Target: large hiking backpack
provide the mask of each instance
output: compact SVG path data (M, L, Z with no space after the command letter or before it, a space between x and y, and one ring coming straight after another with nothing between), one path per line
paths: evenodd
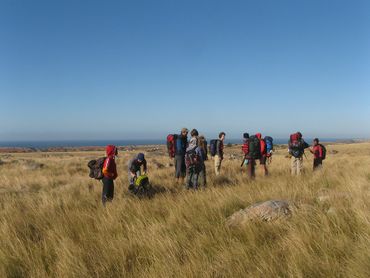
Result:
M216 139L214 139L210 141L210 143L209 150L212 157L216 155L217 153L217 149L218 141L220 140Z
M291 155L297 158L302 156L304 152L304 142L302 138L300 133L295 133L290 135L289 146L289 151Z
M261 145L260 141L257 136L253 135L249 137L249 154L248 156L253 159L257 159L261 158Z
M131 193L132 193L139 197L144 196L146 196L151 197L153 192L152 193L152 188L150 184L149 179L147 175L141 175L136 178L134 187L131 190L130 188Z
M140 176L136 178L135 183L136 186L138 187L142 187L146 188L149 184L149 179L147 175L140 175Z
M106 157L103 157L96 160L93 160L89 161L87 166L88 166L90 170L89 177L92 178L99 180L103 179L104 176L102 171L103 169L103 167Z
M272 155L273 147L273 138L269 136L265 136L264 141L265 141L266 149L266 153L268 157Z
M326 159L326 155L327 151L325 146L321 144L320 145L322 149L322 160L325 160Z
M186 168L195 167L199 165L200 163L200 158L198 154L196 152L195 148L186 152L185 157L185 162Z
M174 134L169 134L167 137L167 148L169 156L169 157L174 158L176 153L176 147L178 135Z

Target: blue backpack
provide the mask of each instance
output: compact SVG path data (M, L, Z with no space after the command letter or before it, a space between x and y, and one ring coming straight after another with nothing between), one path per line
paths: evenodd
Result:
M269 136L266 136L264 139L264 140L266 144L266 152L268 156L271 155L271 154L273 150L273 138Z

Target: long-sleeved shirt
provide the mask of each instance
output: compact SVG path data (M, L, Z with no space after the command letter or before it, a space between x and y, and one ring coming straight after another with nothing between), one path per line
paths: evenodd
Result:
M312 150L310 150L312 154L313 153L315 159L322 158L323 156L323 150L321 146L322 145L317 145L313 146Z
M113 180L117 178L118 174L117 175L116 165L115 161L114 156L109 156L111 157L107 157L104 162L102 171L103 173L103 174L106 178L113 179Z
M224 146L223 141L219 140L217 140L216 151L216 155L217 155L222 159L223 159L224 153Z
M244 154L244 155L248 155L249 153L249 139L244 139L243 141L242 150Z
M178 135L178 136L176 140L176 155L185 155L188 144L187 137L181 136L183 135Z
M132 158L134 159L131 159L128 165L128 168L129 172L136 174L136 172L140 171L142 165L145 173L147 170L147 161L144 159L143 161L139 162L137 158Z

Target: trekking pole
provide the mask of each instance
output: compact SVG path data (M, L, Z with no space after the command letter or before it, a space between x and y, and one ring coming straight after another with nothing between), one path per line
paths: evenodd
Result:
M243 167L244 163L246 159L245 156L240 166L241 167Z

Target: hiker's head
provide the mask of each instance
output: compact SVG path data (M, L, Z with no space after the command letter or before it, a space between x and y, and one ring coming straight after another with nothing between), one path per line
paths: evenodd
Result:
M219 139L223 141L225 139L226 133L224 132L220 132L219 135Z
M243 135L243 139L248 139L249 137L249 133L244 133Z
M260 133L256 133L256 137L261 140L262 136L262 134Z
M137 156L137 160L140 162L144 161L145 159L145 155L143 153L139 153Z
M113 145L107 145L106 149L106 153L108 157L118 156L116 155L118 155L118 151L116 147Z
M299 137L300 140L303 136L302 133L298 131L297 133Z
M315 146L319 144L319 139L317 138L316 137L313 141L313 143Z
M181 130L181 134L183 137L187 137L188 133L188 129L186 128L182 128Z
M195 129L193 129L190 133L192 137L197 137L199 134L197 130Z

